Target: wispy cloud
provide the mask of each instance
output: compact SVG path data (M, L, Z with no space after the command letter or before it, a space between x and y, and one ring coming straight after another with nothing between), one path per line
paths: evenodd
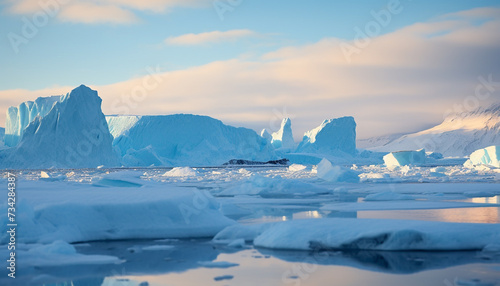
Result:
M251 30L243 29L238 30L220 31L214 31L196 34L191 33L178 36L174 37L170 37L165 40L165 43L169 45L177 45L188 46L197 45L218 43L223 42L234 41L242 38L249 37L257 36L259 34Z
M90 24L108 23L119 24L128 24L136 22L138 18L136 14L137 11L148 11L158 13L164 13L176 7L207 7L211 5L212 1L208 0L103 0L99 1L91 0L50 0L46 1L34 0L5 0L7 7L7 11L13 14L27 15L39 12L54 13L59 20L70 22Z
M238 59L215 62L205 65L162 74L163 82L138 104L127 112L137 114L156 114L189 113L210 115L226 122L258 129L269 128L270 120L275 119L275 110L285 110L294 117L293 128L297 139L307 130L320 124L323 119L351 115L356 118L360 138L375 135L413 131L440 122L447 110L463 102L466 97L474 94L480 76L487 78L490 73L494 81L500 82L500 33L500 14L486 13L485 20L475 21L481 11L472 10L455 14L453 19L434 19L430 22L416 24L372 39L372 44L347 62L339 46L343 39L327 38L311 45L283 48L254 61ZM143 84L144 78L137 78L104 86L92 86L103 99L103 109L106 114L120 113L116 108L117 95L130 95L132 91ZM0 91L0 110L5 110L9 104L37 96L61 93L48 90L33 92L19 90L9 91ZM496 88L490 99L500 99L500 86ZM468 15L475 15L472 20Z

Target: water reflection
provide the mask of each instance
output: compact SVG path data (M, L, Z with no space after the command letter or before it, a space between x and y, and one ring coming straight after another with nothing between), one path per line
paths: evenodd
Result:
M225 277L224 285L267 285L288 284L288 279L295 279L289 269L322 269L316 276L346 273L346 266L352 274L345 279L354 279L367 273L382 273L386 275L401 274L411 274L463 265L490 264L494 263L499 268L500 255L486 256L478 252L393 252L371 251L322 252L282 251L247 248L239 249L216 245L207 240L195 240L169 241L131 241L97 242L77 246L78 252L85 254L115 255L124 261L120 264L100 265L83 265L48 267L43 266L28 268L20 263L19 276L14 280L0 279L0 285L74 285L87 286L102 285L106 286L133 285L219 285L216 278ZM202 267L201 261L227 261L240 265L222 269ZM147 251L142 248L152 245L172 245L174 248L152 251ZM325 285L317 283L315 279L310 279L310 285Z

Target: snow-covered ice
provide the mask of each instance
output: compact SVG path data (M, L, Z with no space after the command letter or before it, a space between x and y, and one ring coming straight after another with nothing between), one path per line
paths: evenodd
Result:
M226 237L231 235L233 231L243 234L242 238L249 239L249 234L256 235L253 239L255 246L265 248L299 250L337 250L341 249L386 250L441 250L481 250L486 246L500 240L500 224L483 224L436 222L409 220L350 219L345 218L330 218L326 219L304 220L295 220L269 224L265 224L261 226L250 226L253 231L249 232L244 232L237 228L233 226L221 232ZM240 238L238 234L233 234L232 239ZM219 234L214 238L219 239L223 235Z
M234 222L222 215L218 209L219 205L210 194L205 191L194 189L160 185L155 183L150 183L140 188L118 187L95 188L91 185L77 185L65 182L24 182L23 192L19 192L18 197L19 202L17 219L19 226L19 232L24 234L18 237L18 242L29 243L48 243L58 240L63 240L67 242L76 242L100 240L169 238L204 237L212 236L220 230ZM8 234L4 232L0 237L1 244L8 240ZM7 216L1 218L1 224L4 229L7 224ZM5 202L1 208L6 211Z
M163 174L164 177L195 177L197 176L197 172L193 168L187 167L176 167L171 170Z

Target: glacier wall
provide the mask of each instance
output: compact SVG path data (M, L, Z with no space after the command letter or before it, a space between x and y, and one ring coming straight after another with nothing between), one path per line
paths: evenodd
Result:
M26 128L37 116L42 117L46 116L55 104L61 100L61 96L52 96L48 97L40 97L33 101L22 102L18 107L9 107L6 114L6 122L4 142L6 146L13 147L18 144Z

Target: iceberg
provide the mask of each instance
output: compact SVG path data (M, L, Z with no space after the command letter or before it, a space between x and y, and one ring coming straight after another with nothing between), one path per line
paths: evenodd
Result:
M101 109L101 100L96 91L82 85L65 95L59 97L39 98L33 103L23 103L17 108L10 108L7 120L7 132L6 137L8 144L13 145L20 138L16 146L5 150L0 155L5 158L2 163L3 168L90 168L103 165L108 166L114 166L118 165L118 159L112 148L112 137L109 132L105 117Z
M343 182L358 183L360 179L358 173L352 170L348 169L338 166L333 166L327 159L323 159L317 166L317 177L327 181L334 182Z
M272 141L272 136L267 129L264 128L261 132L261 137L262 137L269 143L273 142Z
M271 135L272 139L271 142L273 146L277 149L281 149L285 151L288 150L292 151L294 150L296 146L294 141L293 136L291 125L291 120L288 118L284 118L281 124L281 126L279 130ZM263 137L266 136L265 133Z
M477 150L472 153L469 158L464 164L465 167L472 167L481 165L485 165L497 168L500 168L500 146L491 146L486 148Z
M52 96L48 97L40 97L33 101L22 102L18 107L9 107L6 114L5 143L6 146L10 147L14 147L20 142L21 138L29 124L34 121L36 117L45 117L56 103L61 101L62 96Z
M394 166L420 165L425 164L426 160L426 153L424 149L416 151L406 151L392 152L388 154L383 157L384 163L387 167Z
M220 121L207 116L202 116L186 114L175 114L177 115L153 116L107 116L106 119L111 133L114 137L113 145L116 151L122 158L122 163L127 166L148 166L152 165L171 166L209 166L220 165L232 159L239 159L259 161L269 161L277 158L271 145L254 131L246 128L238 128L226 125Z
M341 117L343 118L325 120L320 126L305 133L302 141L299 145L296 151L298 153L317 153L333 155L345 154L354 155L356 154L356 124L353 117Z

